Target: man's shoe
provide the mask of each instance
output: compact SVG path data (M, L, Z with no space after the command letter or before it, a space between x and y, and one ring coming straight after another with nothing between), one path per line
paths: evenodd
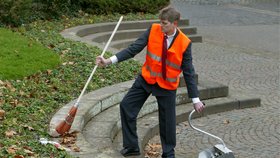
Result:
M133 156L140 155L140 152L138 148L123 148L120 152L124 157L129 156Z

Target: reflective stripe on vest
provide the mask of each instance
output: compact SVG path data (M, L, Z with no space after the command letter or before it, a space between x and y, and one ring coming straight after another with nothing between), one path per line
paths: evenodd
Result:
M161 62L162 58L161 60L161 57L151 53L148 51L147 50L147 55L151 58L159 62ZM174 68L175 69L181 70L181 69L180 65L178 65L174 63L173 63L170 61L166 59L166 64L169 66Z
M156 72L152 71L150 67L147 65L146 64L146 68L150 73L152 77L162 77L162 73L160 72ZM166 80L170 82L176 82L178 78L168 78L167 76Z

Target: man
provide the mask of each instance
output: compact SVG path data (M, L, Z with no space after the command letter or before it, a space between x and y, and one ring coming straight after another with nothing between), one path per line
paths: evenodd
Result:
M120 104L120 110L122 127L123 141L123 148L120 152L123 156L140 155L138 140L136 129L136 124L137 116L144 103L149 96L151 94L156 97L158 104L159 117L160 135L163 153L162 152L162 157L167 158L171 158L175 157L174 149L176 145L176 119L175 106L176 92L179 82L179 76L182 71L186 83L189 97L192 98L194 109L198 112L203 112L204 106L198 96L198 92L194 77L195 73L192 62L191 47L191 40L177 28L180 17L180 13L171 7L166 7L160 11L159 17L160 21L160 24L154 24L149 28L133 43L127 48L121 51L114 56L107 59L100 56L96 57L96 63L100 66L106 66L110 64L123 61L133 57L140 52L147 46L146 60L142 68L141 74L137 78L132 86Z

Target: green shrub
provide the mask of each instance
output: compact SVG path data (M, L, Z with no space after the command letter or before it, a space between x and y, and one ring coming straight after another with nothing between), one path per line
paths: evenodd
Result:
M12 25L17 26L24 23L25 21L29 21L33 18L31 13L32 7L32 0L1 0L0 3L0 20L2 23Z
M47 20L54 19L58 19L64 15L75 16L78 11L81 10L88 13L99 15L117 14L140 13L156 13L163 7L168 5L170 0L0 0L0 26L4 25L8 25L17 27L23 24L29 23L39 19Z
M148 13L154 13L158 12L158 10L169 4L169 0L80 0L80 4L84 11L94 14L106 14L119 13L123 14L130 13L135 13L139 12Z
M5 25L15 26L19 26L23 24L29 23L39 19L51 19L58 18L62 15L66 15L75 13L80 8L77 6L78 2L77 1L65 0L1 0L0 3L0 25L7 24Z

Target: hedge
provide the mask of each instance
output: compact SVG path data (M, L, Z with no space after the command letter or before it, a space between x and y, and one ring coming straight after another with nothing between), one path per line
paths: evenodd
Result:
M8 25L14 27L29 23L36 20L41 19L45 20L58 19L65 15L70 16L76 16L78 12L82 11L88 13L98 15L103 15L119 13L119 14L136 13L142 12L143 13L156 13L163 7L168 5L170 0L0 0L0 25Z

